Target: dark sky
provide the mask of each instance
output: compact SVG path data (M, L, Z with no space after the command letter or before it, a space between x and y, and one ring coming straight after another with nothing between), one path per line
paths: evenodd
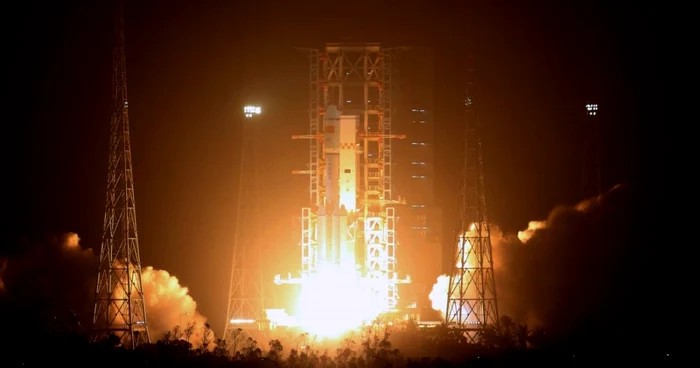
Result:
M459 110L464 86L460 79L467 33L477 60L490 218L509 232L525 229L529 220L543 219L554 206L579 202L580 162L576 156L585 102L597 101L603 118L605 188L624 181L639 182L645 177L641 166L649 136L643 131L659 113L651 93L656 82L655 45L651 11L640 5L613 8L600 2L503 2L509 6L440 1L373 2L330 8L320 3L275 1L213 1L199 2L145 1L126 4L127 71L142 263L170 271L186 284L205 315L217 324L224 319L229 274L237 160L237 126L244 101L255 101L265 105L270 161L266 168L271 241L279 243L276 263L297 255L290 240L292 217L304 202L306 180L289 176L289 170L304 168L307 144L290 141L289 135L307 133L305 118L307 63L293 47L315 47L345 38L396 45L419 45L433 48L436 56L435 111L442 202L454 202L459 145L454 132L461 131ZM17 27L10 36L12 48L10 102L12 134L7 133L5 162L10 164L10 233L12 238L70 231L80 234L84 246L98 248L102 223L110 107L112 9L101 2L28 2L12 11Z

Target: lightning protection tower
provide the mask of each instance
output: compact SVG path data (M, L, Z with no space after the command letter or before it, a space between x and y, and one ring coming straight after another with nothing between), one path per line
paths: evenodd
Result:
M475 74L470 57L467 66L467 83L465 103L465 128L462 182L460 193L461 207L461 222L457 239L455 255L449 282L446 313L446 324L450 327L463 331L468 343L477 343L485 329L498 324L498 313L489 224L487 215L481 147L478 118L474 106L473 92L475 81Z
M133 348L142 343L151 342L147 323L145 302L141 279L141 267L136 216L129 124L125 56L125 45L123 15L123 1L117 0L116 6L114 36L116 41L113 52L113 113L111 119L108 172L104 223L95 295L92 340L98 341L113 335L119 338L123 346Z
M262 235L262 227L259 206L259 193L258 156L259 118L262 109L258 106L245 106L244 111L245 120L242 128L237 206L233 247L232 266L228 301L227 316L224 331L224 337L228 350L232 350L239 346L241 339L249 336L256 337L262 332L266 330L266 321L264 309L263 292L262 255L260 250Z

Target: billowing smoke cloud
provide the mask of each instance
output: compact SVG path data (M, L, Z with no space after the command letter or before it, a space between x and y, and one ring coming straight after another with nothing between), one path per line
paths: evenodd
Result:
M673 244L667 244L668 248L655 251L646 244L653 244L654 222L645 210L650 202L627 186L617 186L604 195L588 199L576 205L555 208L546 220L529 222L528 228L516 234L503 234L497 226L491 226L494 262L500 315L508 314L516 321L544 328L562 338L576 336L589 340L628 341L634 336L645 336L644 326L666 314L670 305L651 301L670 288L667 257ZM448 280L447 276L441 276L434 285L431 297L434 308L444 313Z
M152 339L160 339L167 331L171 331L178 324L182 329L191 324L196 325L189 340L195 347L202 343L204 331L203 327L207 319L197 312L197 304L189 294L188 288L181 286L177 278L162 270L157 270L150 266L142 269L142 283L146 300L148 323Z
M604 195L586 200L574 206L555 208L546 221L530 222L528 229L515 236L504 236L494 242L494 252L500 311L518 320L545 327L554 334L586 336L593 333L596 340L629 334L644 325L650 323L657 312L667 307L651 302L655 294L668 285L663 282L665 265L659 254L656 268L645 244L651 240L644 209L637 193L624 186L617 186Z
M38 241L23 239L17 247L4 256L0 273L0 283L3 287L0 291L0 306L3 310L3 315L13 315L9 323L18 323L26 328L41 329L81 329L89 319L85 320L84 312L88 310L92 295L91 291L94 287L93 280L97 264L96 257L90 249L81 249L77 234L69 233L59 236L54 236Z
M11 322L18 324L18 330L30 332L47 331L68 331L87 332L91 323L93 299L98 259L91 249L82 249L77 233L69 233L37 242L24 241L16 251L3 257L0 266L0 312L4 315L15 315ZM189 339L196 347L202 340L205 318L196 311L197 306L186 287L181 286L177 278L162 270L157 270L151 267L145 267L142 272L142 282L146 301L148 321L152 340L161 339L165 332L182 323L183 327L193 323L197 325Z

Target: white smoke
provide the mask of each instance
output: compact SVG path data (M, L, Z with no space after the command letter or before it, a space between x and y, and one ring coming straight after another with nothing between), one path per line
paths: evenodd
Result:
M442 318L446 317L445 316L447 304L447 299L449 284L449 275L442 275L437 278L437 280L428 296L431 301L431 305L434 310L439 311Z
M194 330L189 340L195 347L202 344L205 331L206 318L197 311L197 304L189 294L188 288L180 285L179 280L164 270L158 270L149 266L142 269L142 283L145 299L149 330L152 340L159 340L166 332L171 331L178 325L181 332L189 325L194 325Z

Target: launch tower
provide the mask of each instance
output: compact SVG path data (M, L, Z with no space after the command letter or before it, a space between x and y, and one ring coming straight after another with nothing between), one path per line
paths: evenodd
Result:
M275 278L276 284L297 283L328 266L333 266L352 270L370 279L374 297L379 298L387 311L395 308L399 299L397 285L411 280L399 279L396 267L396 214L394 205L401 202L392 190L392 139L402 139L406 136L392 134L392 60L401 49L382 48L378 43L358 44L345 44L329 43L323 50L302 49L307 55L310 63L309 94L309 135L295 135L292 139L310 139L309 168L293 173L309 175L309 205L301 210L301 269L299 277Z
M464 152L462 174L462 184L460 192L461 221L452 271L450 275L446 312L446 322L449 327L463 331L468 343L478 343L483 331L490 326L498 326L498 312L489 223L487 216L479 121L475 110L473 93L475 76L470 59L467 65L467 85L464 103L465 113L465 125Z
M124 347L133 348L142 343L150 342L145 303L141 280L141 267L136 216L129 124L125 56L125 45L123 15L123 1L117 0L114 31L115 39L113 54L113 108L109 144L109 160L104 223L95 296L91 341L99 341L111 335L117 336Z

